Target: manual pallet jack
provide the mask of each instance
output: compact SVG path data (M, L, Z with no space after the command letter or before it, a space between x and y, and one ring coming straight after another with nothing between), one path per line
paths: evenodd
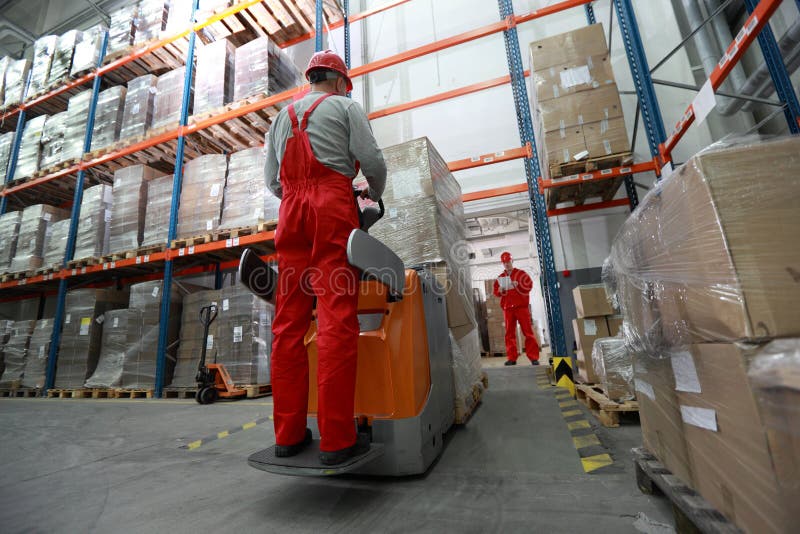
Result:
M218 310L216 304L211 304L200 309L200 321L204 329L201 356L196 377L197 384L196 401L200 404L212 404L220 398L229 399L239 399L246 397L246 390L235 386L224 365L217 362L215 353L214 363L206 364L209 330L210 326L217 317Z

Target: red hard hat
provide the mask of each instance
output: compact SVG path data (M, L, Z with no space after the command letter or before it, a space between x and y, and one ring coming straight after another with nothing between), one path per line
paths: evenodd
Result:
M506 263L512 261L512 257L510 253L508 252L503 252L500 257L502 263Z
M316 52L311 58L305 73L306 80L309 80L309 74L312 70L319 69L324 69L334 71L344 77L347 83L347 90L352 91L352 82L348 74L346 64L339 55L330 50L324 50L326 51Z

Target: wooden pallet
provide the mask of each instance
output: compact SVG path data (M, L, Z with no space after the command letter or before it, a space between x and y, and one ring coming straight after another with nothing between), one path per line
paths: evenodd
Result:
M113 398L120 399L130 399L145 398L149 399L154 397L154 389L114 389L113 392L114 395Z
M503 357L505 358L507 353L504 351L491 351L487 352L482 350L481 355L483 357Z
M35 271L29 272L28 277L34 276L45 275L58 272L62 269L60 264L53 264L48 266L37 269Z
M85 258L79 259L67 262L66 269L77 269L90 266L102 264L101 258L95 257L89 257Z
M37 171L29 178L34 179L49 175L59 171L73 166L77 164L80 158L74 158L72 159L55 164L43 169Z
M42 388L17 387L11 387L9 388L0 388L0 398L29 398L41 396Z
M621 177L549 188L545 192L548 209L555 209L557 205L566 202L573 202L575 206L582 205L588 198L601 198L603 202L611 201L625 178ZM620 153L581 161L555 165L551 165L550 170L551 180L568 179L583 173L630 165L633 160L631 153Z
M454 423L460 425L466 424L482 401L483 392L488 388L488 375L482 372L479 382L473 384L472 389L469 395L462 399L456 399L455 408L455 418Z
M210 233L194 236L172 240L170 248L174 249L179 248L184 248L207 243L214 241L214 235Z
M598 386L594 385L576 384L576 399L586 405L603 425L607 427L618 427L620 423L619 420L621 413L638 413L638 402L634 400L633 401L617 402L610 400L602 390Z
M260 233L266 231L274 230L277 226L277 220L262 222L255 225L249 226L236 227L217 231L213 235L214 241L220 241Z
M163 389L163 398L170 399L168 398L185 399L194 399L197 391L196 387L169 387Z
M148 255L154 253L163 252L166 248L166 244L158 244L150 245L139 247L136 251L136 256L143 256Z
M126 259L130 259L135 258L138 254L137 250L129 250L127 251L117 252L107 255L101 257L101 263L108 263Z
M113 398L113 390L102 388L55 388L47 391L47 398L74 399L94 399Z
M633 449L637 484L640 490L647 495L663 495L671 502L676 530L679 534L687 533L720 534L742 534L741 530L730 522L727 518L715 509L701 496L668 470L657 458L643 448Z
M0 279L1 282L6 282L26 278L27 271L17 271L15 272L4 273Z
M258 384L254 385L246 385L236 386L246 390L247 394L246 395L247 398L257 398L270 395L272 394L272 388L271 384Z

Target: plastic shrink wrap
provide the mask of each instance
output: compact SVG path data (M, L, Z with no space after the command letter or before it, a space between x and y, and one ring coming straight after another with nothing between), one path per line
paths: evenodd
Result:
M48 236L45 242L42 267L51 267L55 265L62 265L64 260L69 231L71 224L71 219L67 218L55 222L50 226Z
M54 35L48 35L38 38L34 43L33 60L29 86L26 98L30 98L40 94L44 93L48 86L48 76L56 48L58 36Z
M148 74L134 79L128 82L121 127L118 139L122 140L145 135L152 124L154 100L156 92L156 84L158 77Z
M103 256L108 249L109 237L109 227L111 219L112 197L112 186L101 184L89 188L84 191L80 212L73 258L78 259Z
M633 365L632 356L627 349L624 337L601 338L594 341L591 357L595 373L598 377L602 389L611 400L621 402L634 399L635 395Z
M178 127L182 105L185 71L185 67L180 67L159 76L156 83L156 90L154 102L152 128Z
M99 318L110 310L123 308L128 305L129 296L127 292L111 290L85 289L73 289L66 294L65 310L55 381L55 388L82 388L87 379L95 371L101 346L101 340L105 318Z
M198 366L203 344L205 341L207 348L207 362L213 362L218 350L219 339L217 333L218 320L210 324L208 340L204 340L203 333L203 328L199 321L200 311L202 307L213 304L217 306L219 314L221 303L221 290L205 290L187 294L183 299L183 306L180 333L180 340L177 353L177 358L171 387L195 387Z
M27 207L23 210L20 222L16 251L10 266L10 272L30 271L42 267L43 255L46 240L49 236L49 229L53 223L69 217L69 212L52 206L40 204Z
M233 78L235 51L233 44L225 38L198 48L195 78L195 87L193 113L199 114L215 110L232 101L234 80Z
M16 180L32 176L39 168L39 162L41 151L41 139L45 124L48 118L48 115L41 115L30 120L25 123L21 140L15 171L12 179Z
M22 386L32 388L43 388L45 384L48 357L53 328L54 320L51 318L36 321L34 329L30 338L28 351L22 381Z
M147 201L147 187L149 181L159 176L160 172L145 165L134 165L120 169L115 172L112 194L113 198L110 226L109 253L114 253L137 249L141 245L145 221L145 213Z
M23 100L28 73L30 69L30 60L26 58L18 60L10 60L5 73L4 98L4 106L7 108L20 104Z
M65 127L63 157L64 161L81 158L83 154L88 117L91 102L92 90L87 90L73 96L69 99Z
M0 59L0 108L4 107L5 79L6 72L8 69L9 63L13 60L7 56L2 56Z
M5 370L4 354L5 346L8 341L11 334L13 330L14 321L8 320L0 320L0 378Z
M147 201L142 242L142 246L160 245L167 244L171 206L171 201L174 179L172 175L150 180L147 186Z
M270 359L272 343L272 322L274 315L273 308L241 285L223 288L217 322L217 331L218 337L217 352L218 362L224 364L234 383L245 385L270 384Z
M15 132L8 132L0 135L0 176L2 176L4 181L7 173L8 165L10 158L12 145L14 140ZM0 76L2 76L2 71L0 71Z
M47 80L47 85L51 88L64 83L69 76L71 69L76 48L80 46L83 38L83 32L74 29L68 31L62 35L58 36L52 62Z
M134 24L135 28L134 37L134 44L138 45L147 43L160 37L167 21L170 3L178 3L174 0L168 2L164 0L140 0L138 3L137 15Z
M124 104L126 93L126 88L122 86L115 86L101 92L98 96L98 100L91 144L91 150L95 150L109 146L119 139L124 109Z
M228 166L228 173L224 191L224 203L220 228L227 229L252 225L271 220L277 219L280 202L264 185L264 175L265 155L263 147L256 147L231 154Z
M21 211L10 211L0 216L0 273L9 272L12 259L15 255L18 242L19 230L22 213Z
M698 154L650 191L621 228L612 245L610 260L621 308L624 314L629 345L635 350L652 354L666 353L693 343L743 341L800 335L800 289L796 274L800 265L800 247L794 246L800 222L800 186L800 138L788 137L765 141L752 137L716 144Z
M67 112L62 112L57 114L47 117L40 140L41 150L39 167L42 169L47 169L63 161L64 151L64 142L65 126L67 118Z
M169 4L169 11L165 27L162 36L171 36L184 30L190 25L192 16L192 0L172 0ZM195 20L201 21L205 20L199 11ZM205 0L200 2L200 11L206 2Z
M4 345L4 361L5 367L2 375L0 378L0 385L5 386L9 386L20 385L25 369L25 364L28 353L29 342L36 322L32 320L14 321L7 343Z
M85 388L121 388L124 367L127 361L136 361L139 351L139 344L143 337L141 316L142 311L134 309L120 309L108 311L104 315L101 346L96 368L90 377L85 381Z
M233 99L237 101L251 96L273 94L301 85L302 79L300 72L289 57L267 37L260 37L237 48L235 54L234 92Z
M71 76L76 77L89 71L97 67L100 60L103 39L106 29L105 25L99 24L83 32L81 40L76 44L72 60L72 65L70 69Z
M133 44L134 34L134 23L138 11L138 7L137 3L131 2L110 13L110 22L108 32L108 40L106 57L124 52Z
M213 154L198 157L186 164L181 189L178 217L177 235L179 238L190 237L216 231L219 227L226 178L227 164L227 156Z

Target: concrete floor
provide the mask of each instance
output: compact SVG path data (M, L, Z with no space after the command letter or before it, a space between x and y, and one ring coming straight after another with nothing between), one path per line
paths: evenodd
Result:
M98 400L0 399L0 529L4 532L191 532L233 528L269 532L525 532L669 532L672 519L664 499L642 495L635 485L630 449L641 442L640 429L634 424L614 429L596 428L597 436L616 462L600 474L585 474L551 389L540 389L535 382L535 369L522 359L517 367L498 367L503 362L485 361L491 386L469 424L450 432L444 454L426 475L407 479L341 478L301 478L274 476L248 467L246 456L273 443L274 434L268 422L188 450L180 447L201 438L271 415L271 397L202 407L190 400Z

